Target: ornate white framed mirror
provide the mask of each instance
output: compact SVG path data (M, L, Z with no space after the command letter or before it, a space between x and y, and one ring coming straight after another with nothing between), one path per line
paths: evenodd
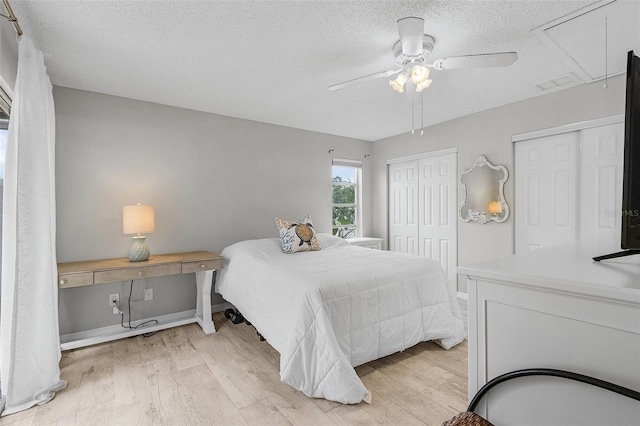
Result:
M466 222L472 221L483 224L493 221L498 223L506 221L509 216L509 207L504 196L504 185L508 178L508 170L503 165L493 165L485 156L481 155L470 169L465 170L461 175L460 180L463 187L463 199L460 209L461 218Z

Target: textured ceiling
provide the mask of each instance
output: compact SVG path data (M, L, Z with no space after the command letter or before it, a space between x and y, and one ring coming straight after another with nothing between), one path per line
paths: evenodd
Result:
M594 3L591 1L197 1L10 1L24 31L43 52L52 84L320 132L374 141L412 130L411 101L392 90L384 78L329 93L327 86L394 67L392 47L398 38L397 19L414 15L425 19L425 32L436 38L432 58L502 51L518 51L519 59L511 67L441 71L432 71L433 84L424 92L424 126L542 94L533 84L566 74L571 70L532 33L533 29ZM418 108L415 123L417 129L422 123Z

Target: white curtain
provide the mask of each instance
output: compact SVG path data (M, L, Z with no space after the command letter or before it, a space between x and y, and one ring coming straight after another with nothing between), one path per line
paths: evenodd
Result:
M18 67L9 126L5 165L2 238L2 266L0 328L0 380L4 408L2 415L14 413L51 400L57 391L63 389L67 384L60 379L59 361L61 356L58 327L58 298L56 252L55 183L55 123L52 87L46 72L42 52L36 49L29 38L22 34L18 42Z

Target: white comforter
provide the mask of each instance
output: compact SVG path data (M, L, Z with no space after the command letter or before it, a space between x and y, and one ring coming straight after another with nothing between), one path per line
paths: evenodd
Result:
M319 234L321 251L283 254L278 238L244 241L223 249L224 265L216 284L216 291L239 310L280 354L280 379L311 397L318 397L345 403L356 403L370 399L370 395L352 367L405 349L422 341L435 340L446 349L461 342L465 335L458 305L454 295L450 295L443 270L438 263L422 257L353 246L327 234Z

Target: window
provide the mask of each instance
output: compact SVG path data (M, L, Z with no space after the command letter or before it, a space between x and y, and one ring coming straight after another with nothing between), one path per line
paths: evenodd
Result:
M9 116L11 108L11 97L7 93L2 87L2 80L0 77L0 124L4 127L0 127L3 130L7 130Z
M358 225L361 215L360 207L361 205L361 161L340 159L333 159L332 174L332 212L333 234L342 238L353 238L359 235Z
M2 85L4 81L0 76L0 276L1 274L1 263L2 253L1 249L2 227L3 192L4 186L4 179L5 159L8 131L9 117L11 109L11 98L3 88Z
M8 128L8 118L3 117L4 111L0 115L0 242L1 242L2 232L2 220L3 198L4 173L5 155L7 142ZM2 255L1 248L1 244L0 245L0 274L1 272L1 259ZM9 117L6 114L5 117Z

